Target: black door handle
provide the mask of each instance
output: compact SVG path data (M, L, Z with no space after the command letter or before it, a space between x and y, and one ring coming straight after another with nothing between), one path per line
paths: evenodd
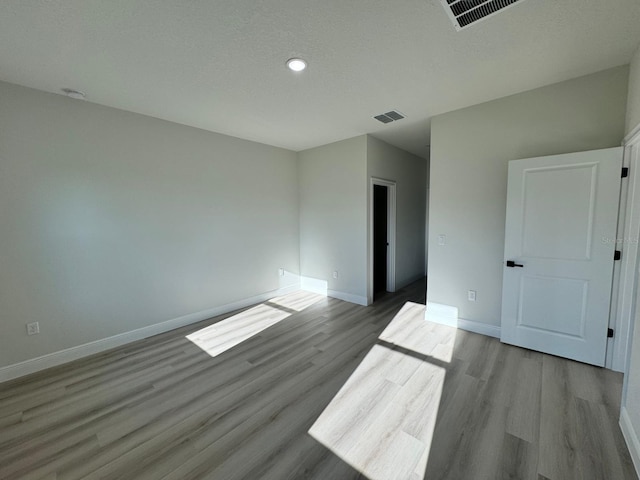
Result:
M509 260L506 262L506 266L509 267L522 267L525 265L521 264L518 264L511 260Z

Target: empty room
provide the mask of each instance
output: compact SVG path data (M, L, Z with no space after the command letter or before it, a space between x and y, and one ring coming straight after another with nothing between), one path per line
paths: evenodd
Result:
M640 10L638 0L354 0L346 2L295 0L111 0L0 1L0 479L425 480L638 480L640 472Z

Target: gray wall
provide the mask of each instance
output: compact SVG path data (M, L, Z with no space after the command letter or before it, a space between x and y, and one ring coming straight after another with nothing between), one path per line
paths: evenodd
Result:
M425 208L425 263L424 274L427 275L428 267L428 249L429 227L429 208L430 186L430 156L428 156L426 166L426 175Z
M430 166L428 302L458 307L460 318L496 326L500 324L507 172L508 160L619 146L623 136L627 93L628 67L624 66L441 115L433 118ZM467 290L477 290L477 302L467 301ZM437 239L439 234L447 235L447 244L439 247Z
M277 289L280 285L279 267L299 273L298 199L296 153L288 151L0 82L0 265L0 367ZM25 323L40 321L41 335L27 337Z
M367 135L367 179L374 177L396 182L396 284L396 290L424 276L425 258L425 237L427 174L427 161L375 138ZM367 197L369 203L371 198L370 192ZM372 265L369 265L371 275Z
M630 65L630 70L628 92L628 97L626 117L626 133L630 133L636 126L640 125L640 46L636 51L634 56Z
M326 282L331 294L356 296L351 300L366 303L367 289L366 275L367 271L366 245L367 241L367 205L366 154L367 140L365 135L300 152L298 161L300 210L300 261L301 275ZM334 271L338 271L338 279L331 277Z
M371 302L369 278L371 268L369 250L369 189L371 176L397 181L397 230L396 285L398 289L424 275L425 251L425 234L426 161L368 135L358 137L299 152L300 242L300 260L301 276L325 282L329 295L364 304ZM338 278L334 279L332 273L338 271Z

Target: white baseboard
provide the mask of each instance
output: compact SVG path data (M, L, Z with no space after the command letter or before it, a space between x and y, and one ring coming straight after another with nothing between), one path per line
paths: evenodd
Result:
M640 440L638 436L638 432L635 431L627 411L626 407L623 406L621 410L621 414L619 423L635 467L636 472L640 477Z
M159 323L66 349L0 368L0 383L40 371L133 342L210 318L235 310L266 301L272 298L300 290L300 285L296 283L279 289L199 312L190 314Z
M303 290L327 296L349 302L365 306L369 304L366 297L352 294L335 290L328 289L328 283L327 281L309 277L302 276L300 279L300 288Z
M426 320L450 326L457 327L458 313L458 309L452 306L431 302L427 302L426 306L425 315Z
M342 300L348 302L360 305L366 306L368 305L367 296L360 296L344 292L333 290L327 290L326 295L330 297Z
M327 296L327 281L313 278L309 277L301 276L300 279L300 288L303 290Z
M459 317L458 322L458 328L475 333L500 339L501 335L501 327L480 322L463 319Z
M501 328L497 326L475 321L463 319L458 317L458 309L452 306L430 302L427 302L427 307L425 313L425 320L437 323L492 337L500 338L501 332Z

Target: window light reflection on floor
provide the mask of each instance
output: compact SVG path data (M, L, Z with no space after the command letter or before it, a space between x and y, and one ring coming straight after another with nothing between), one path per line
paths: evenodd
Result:
M302 311L325 297L321 295L304 291L300 291L290 294L275 298L220 321L186 336L186 338L211 356L215 357L254 336L290 316L292 313Z
M404 479L423 480L427 464L446 372L443 365L450 362L455 342L455 328L432 324L424 319L424 305L407 302L380 336L379 341L369 352L348 380L309 430L309 434L343 460L371 480Z
M268 301L268 304L272 304L275 305L299 312L314 304L327 296L316 293L312 293L307 291L297 291L297 292L274 298Z

